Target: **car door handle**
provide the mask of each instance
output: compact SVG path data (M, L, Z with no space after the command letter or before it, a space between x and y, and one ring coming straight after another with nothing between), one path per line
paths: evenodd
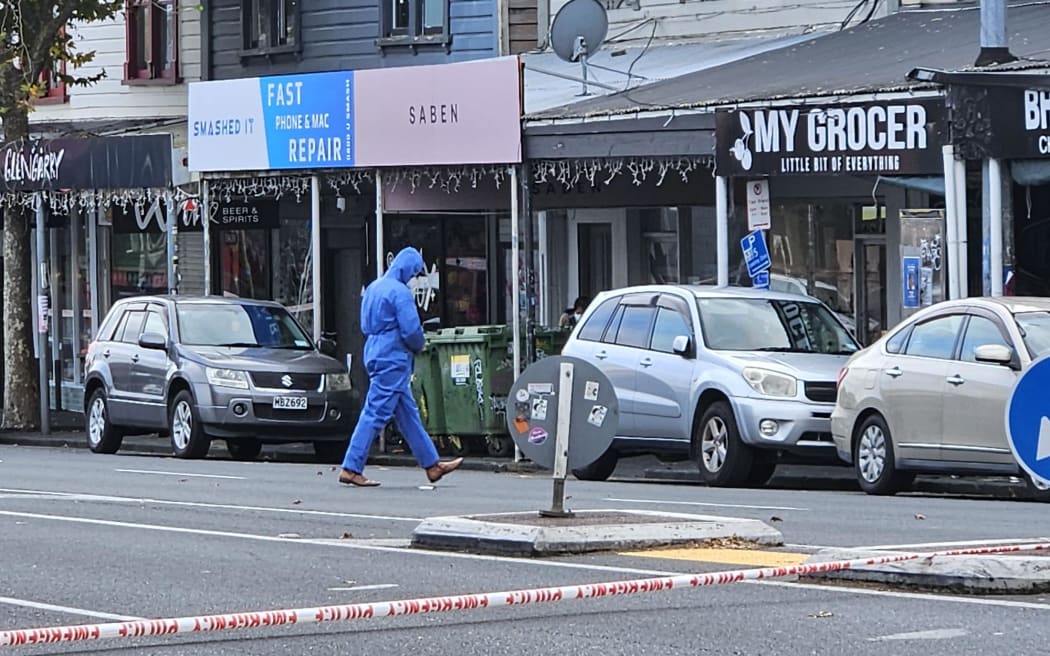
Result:
M896 366L892 368L885 371L884 373L894 378L900 377L903 373L900 368Z
M139 361L140 357L138 354L136 354L131 357L132 362L136 363Z
M108 359L110 357L111 351L108 349L102 353L103 357L104 357Z
M603 351L596 354L595 353L595 358L602 360L606 359L608 357L607 352Z
M648 367L652 365L653 363L652 359L650 358L645 358L640 361L640 365L644 367Z
M965 379L958 375L954 375L946 379L948 383L957 386L965 383Z

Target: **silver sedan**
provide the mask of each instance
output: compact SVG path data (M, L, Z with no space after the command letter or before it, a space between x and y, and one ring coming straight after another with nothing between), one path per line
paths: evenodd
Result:
M917 472L1024 476L1033 488L1037 487L1018 465L1006 440L1005 407L1021 371L1037 358L1050 352L1050 298L1003 297L995 298L968 298L944 302L917 312L873 344L852 356L840 374L836 404L830 425L838 457L854 466L860 486L868 494L893 494L908 487Z

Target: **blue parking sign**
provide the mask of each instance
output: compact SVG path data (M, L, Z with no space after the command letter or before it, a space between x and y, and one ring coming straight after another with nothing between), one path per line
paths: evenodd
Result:
M1009 445L1017 461L1024 470L1038 481L1050 483L1050 405L1046 400L1050 389L1050 356L1044 356L1028 366L1017 380L1006 408L1006 429Z
M764 270L757 273L752 280L752 287L758 289L769 290L770 286L770 279L768 270Z
M769 270L771 266L771 261L765 240L763 231L759 230L755 230L744 237L741 241L741 246L743 253L749 276L754 280L758 273Z

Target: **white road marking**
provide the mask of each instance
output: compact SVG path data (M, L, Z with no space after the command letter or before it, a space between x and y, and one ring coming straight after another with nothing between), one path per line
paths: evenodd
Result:
M28 600L5 597L0 597L0 604L4 604L36 609L41 610L53 611L102 619L118 621L134 621L146 619L142 617L121 615L99 612L76 608L36 602Z
M326 589L329 591L361 591L372 590L387 589L399 587L399 584L374 584L372 585L366 585L346 587L332 587Z
M9 511L0 511L0 516L9 516L161 531L166 532L223 537L290 544L303 544L419 556L505 563L543 567L606 572L652 577L682 575L682 571L666 571L509 557L393 547L357 543L343 539L287 539L271 536L113 521ZM849 587L840 585L833 586L769 580L759 581L742 581L746 584L775 586L793 589L806 589L828 593L855 594L893 598L968 604L997 607L1020 608L1050 611L1050 604L1008 600L939 595L927 593L902 592Z
M908 640L940 640L961 637L968 635L968 630L960 629L945 628L894 634L876 637L867 639L871 641Z
M247 480L246 477L222 475L187 473L149 470L124 469L115 469L116 472L125 473L160 475L187 477L210 478L236 480Z
M167 500L159 499L57 492L30 490L0 489L0 499L8 496L4 493L11 493L9 498L38 498L46 496L70 500L87 501L104 501L128 503L147 504L251 511L346 518L386 520L419 523L423 518L403 516L378 515L286 508L267 507Z
M772 506L731 504L707 502L675 501L640 499L610 498L605 498L605 501L615 502L645 504L674 505L687 505L726 508L749 509L775 510L790 511L808 511L808 508Z
M1028 538L986 539L980 540L958 541L905 544L847 547L843 549L859 551L867 550L872 551L894 551L924 549L939 549L955 547L972 547L970 546L1037 543L1050 541L1050 537L1034 537Z

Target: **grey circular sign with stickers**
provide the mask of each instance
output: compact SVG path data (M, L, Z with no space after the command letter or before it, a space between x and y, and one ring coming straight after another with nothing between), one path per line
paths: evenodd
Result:
M599 458L610 446L618 428L619 418L618 400L612 385L604 374L590 362L574 357L556 356L542 359L529 366L514 383L507 398L507 422L510 435L526 457L544 468L554 469L560 414L567 408L567 440L568 446L567 467L571 470L589 465ZM563 387L569 390L568 399L563 399L561 393ZM572 367L563 368L566 363Z

